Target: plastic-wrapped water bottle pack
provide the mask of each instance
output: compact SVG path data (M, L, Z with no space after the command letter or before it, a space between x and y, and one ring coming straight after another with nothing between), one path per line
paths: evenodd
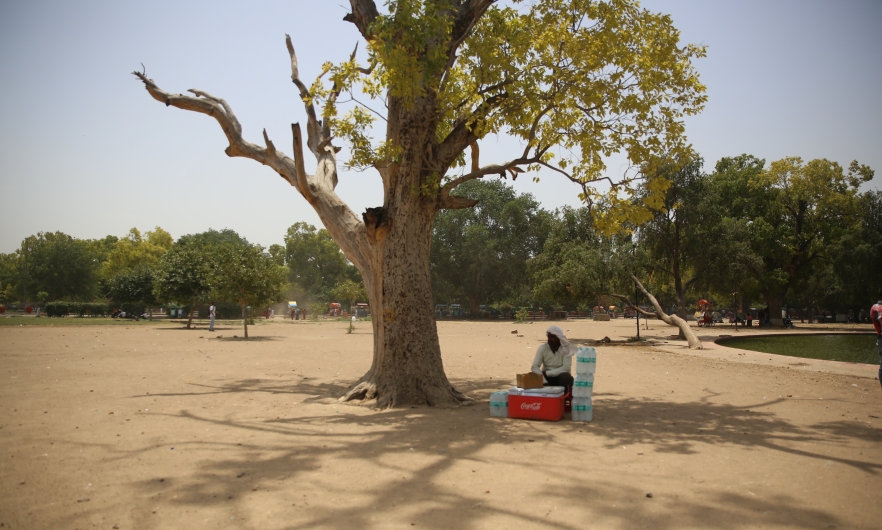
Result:
M595 348L591 347L579 346L576 353L576 373L572 393L572 413L571 417L573 421L587 422L592 421L593 417L592 399L595 379L597 356Z

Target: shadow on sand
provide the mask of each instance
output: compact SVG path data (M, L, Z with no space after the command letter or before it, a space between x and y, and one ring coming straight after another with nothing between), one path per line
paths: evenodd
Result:
M322 461L356 462L411 475L382 485L366 484L358 496L339 503L333 511L318 508L308 512L308 527L341 528L384 526L384 512L393 510L393 504L410 506L421 528L477 528L491 517L504 516L521 527L584 529L586 521L550 522L545 509L559 503L577 503L597 521L612 527L670 529L713 526L725 530L779 525L807 528L843 527L842 521L829 513L809 507L785 493L765 498L711 490L695 501L680 499L660 510L649 502L632 502L624 510L620 500L644 498L646 491L618 482L584 481L575 469L560 467L555 472L568 487L551 490L525 503L488 503L485 493L439 485L455 463L471 460L477 465L505 465L526 470L536 465L519 458L515 447L534 441L555 444L554 432L582 431L593 437L593 447L645 444L658 452L688 455L698 452L698 444L754 446L813 459L832 460L870 474L879 475L882 464L856 458L838 458L791 448L802 441L835 444L850 438L879 442L879 434L871 428L836 422L797 427L767 410L774 401L744 407L710 402L712 392L698 402L682 403L638 399L611 394L596 394L602 406L604 421L587 424L562 421L551 431L527 431L520 424L487 417L485 404L488 393L498 387L470 380L453 381L457 387L480 400L475 406L452 409L410 408L357 414L330 399L346 391L345 384L312 384L308 379L292 383L258 379L245 379L218 386L192 385L193 392L149 395L183 397L183 410L168 416L190 422L193 433L211 426L274 434L283 441L267 445L213 441L178 442L181 449L189 445L217 450L214 458L203 460L198 473L183 479L146 479L131 484L135 497L151 497L152 504L185 503L194 507L229 506L252 493L254 485L309 483L316 497L328 498L347 495L328 483L346 480L345 476L323 477ZM198 411L199 395L224 394L299 394L303 403L330 404L337 413L291 418L260 418L252 420L228 420L209 417ZM415 470L398 461L411 450L424 453L423 466ZM491 461L481 452L490 444L513 446L501 456ZM151 445L116 456L121 462L155 448ZM493 489L515 491L518 484L494 484Z

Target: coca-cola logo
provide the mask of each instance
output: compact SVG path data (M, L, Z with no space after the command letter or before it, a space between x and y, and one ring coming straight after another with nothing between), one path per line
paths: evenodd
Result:
M541 409L541 403L537 402L533 402L535 403L522 403L520 407L523 410L528 410L537 411Z

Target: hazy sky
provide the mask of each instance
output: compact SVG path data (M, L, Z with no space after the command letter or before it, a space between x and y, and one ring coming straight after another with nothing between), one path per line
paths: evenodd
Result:
M341 21L348 2L308 0L231 2L175 0L147 2L0 0L0 252L13 252L24 237L42 231L62 231L81 239L123 235L134 225L144 231L160 225L174 236L227 227L262 245L282 242L286 228L298 220L318 224L317 216L295 190L270 169L249 160L225 156L226 141L215 120L156 103L130 73L144 64L148 75L169 92L198 88L228 100L242 123L246 138L262 145L260 130L265 127L276 145L290 153L290 123L306 120L292 83L283 35L290 32L300 59L302 78L312 80L323 62L346 59L359 37L353 25ZM873 167L879 175L867 187L879 188L882 181L882 31L882 1L654 1L643 2L644 7L670 13L684 41L708 45L708 57L696 63L710 98L704 113L687 121L687 135L711 171L718 158L748 153L770 161L789 156L832 159L845 166L854 158ZM379 178L373 173L342 172L338 191L357 213L382 203ZM547 208L578 204L576 186L547 174L539 185L522 178L515 187L532 194ZM482 164L510 158L510 142L487 139L482 144Z

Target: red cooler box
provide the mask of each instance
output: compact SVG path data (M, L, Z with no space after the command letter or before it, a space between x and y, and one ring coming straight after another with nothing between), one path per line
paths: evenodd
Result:
M559 392L547 392L543 393L531 391L518 391L513 389L509 392L508 401L508 417L513 418L552 421L558 421L564 418L565 404L565 397L562 386ZM548 389L555 387L544 387Z

